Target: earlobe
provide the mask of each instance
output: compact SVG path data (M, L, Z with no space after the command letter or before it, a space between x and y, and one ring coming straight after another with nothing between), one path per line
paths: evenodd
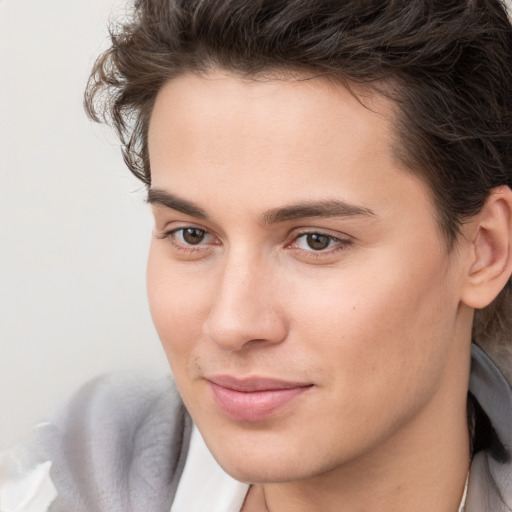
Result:
M484 308L490 304L506 284L512 272L512 191L506 185L492 190L483 208L472 220L471 239L471 247L472 251L462 297L462 301L467 305L476 309Z

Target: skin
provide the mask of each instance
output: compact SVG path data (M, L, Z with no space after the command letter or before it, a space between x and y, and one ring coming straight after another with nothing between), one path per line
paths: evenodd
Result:
M152 172L151 200L155 223L148 264L148 292L153 319L184 401L215 459L235 478L252 484L243 511L439 511L457 511L469 463L466 400L469 372L472 308L464 302L469 270L475 259L475 247L463 237L450 252L437 224L427 186L399 163L394 151L393 106L383 97L365 95L365 108L345 88L322 79L258 81L214 71L204 76L184 75L167 83L158 94L149 129L149 148ZM263 421L240 421L230 418L216 405L208 378L221 374L240 377L268 377L310 384L308 390ZM340 200L351 206L341 214L280 216L275 211L291 205ZM306 233L325 235L326 249L312 248ZM191 244L182 229L198 227Z

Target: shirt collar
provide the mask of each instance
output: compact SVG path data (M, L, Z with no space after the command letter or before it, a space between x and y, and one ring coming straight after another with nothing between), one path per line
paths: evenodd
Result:
M192 431L187 458L172 507L170 512L239 512L246 496L249 486L234 479L224 471L212 456L196 426L194 424Z

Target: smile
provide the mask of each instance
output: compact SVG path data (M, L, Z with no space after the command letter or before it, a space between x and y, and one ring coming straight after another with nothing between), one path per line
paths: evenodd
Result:
M312 384L286 382L273 379L257 378L240 380L229 376L218 376L208 380L213 394L214 401L224 414L233 420L254 422L263 420L280 410L313 386Z

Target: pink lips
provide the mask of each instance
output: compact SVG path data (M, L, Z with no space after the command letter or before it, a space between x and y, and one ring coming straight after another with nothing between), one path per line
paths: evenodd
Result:
M215 402L225 415L232 419L242 421L260 421L270 416L312 387L312 384L286 382L273 379L262 378L240 379L222 375L213 377L208 379L212 390Z

